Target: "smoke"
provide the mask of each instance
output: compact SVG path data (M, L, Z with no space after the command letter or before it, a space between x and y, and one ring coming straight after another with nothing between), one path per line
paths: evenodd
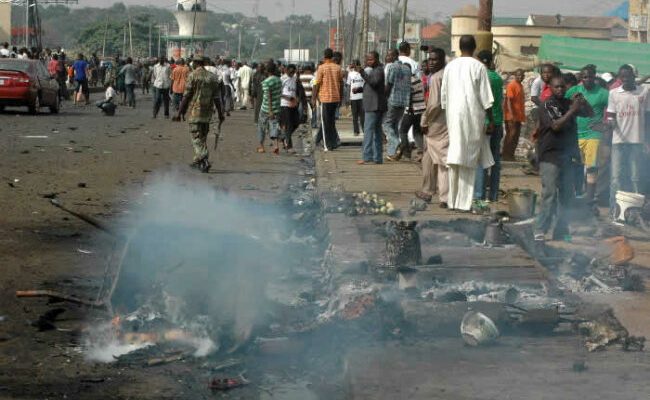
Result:
M273 276L286 272L288 256L285 245L290 234L283 212L278 206L258 203L222 193L207 185L182 179L172 173L158 177L146 190L149 194L124 223L130 232L130 244L112 300L113 308L118 315L125 316L120 329L132 332L163 332L170 329L180 329L185 332L172 340L194 347L198 357L220 349L227 350L242 345L250 338L254 328L263 323L270 306L265 294L266 286Z

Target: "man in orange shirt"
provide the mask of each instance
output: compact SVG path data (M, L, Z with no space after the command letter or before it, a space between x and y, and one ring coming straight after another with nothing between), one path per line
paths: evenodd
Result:
M332 150L338 147L338 135L335 124L336 111L342 98L343 78L343 71L339 65L333 61L333 49L327 48L324 52L324 63L318 67L315 84L313 88L313 94L312 101L314 108L317 100L320 102L321 127L316 138L316 145L323 141L325 151Z
M173 99L172 99L175 111L178 111L185 91L186 83L188 77L190 73L190 69L185 63L183 59L179 59L177 62L177 66L173 70L171 74Z
M504 117L506 125L506 136L504 142L502 154L502 159L506 161L514 161L514 154L519 140L522 124L526 122L524 93L524 89L522 85L524 78L524 74L523 70L519 69L514 73L514 78L507 86L506 91L506 95L504 103Z

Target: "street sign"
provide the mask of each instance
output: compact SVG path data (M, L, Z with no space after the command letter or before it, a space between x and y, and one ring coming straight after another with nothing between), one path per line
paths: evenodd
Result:
M309 61L310 51L309 49L291 49L291 51L288 49L284 49L284 59L289 63L300 62L305 61Z
M368 43L374 43L376 42L376 38L375 33L374 31L369 31L368 34Z
M421 24L419 23L408 22L405 24L404 39L405 41L411 43L419 43L421 39L420 32L421 34Z

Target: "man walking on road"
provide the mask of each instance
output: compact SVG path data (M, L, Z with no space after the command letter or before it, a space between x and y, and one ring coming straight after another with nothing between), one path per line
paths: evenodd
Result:
M84 58L83 54L79 53L76 60L73 64L72 68L74 72L75 91L74 102L76 105L80 101L82 97L85 98L85 105L90 104L90 95L88 83L89 71L89 64Z
M165 118L169 118L169 91L171 83L171 72L169 64L168 64L165 56L161 56L158 63L153 67L152 77L154 101L153 104L153 118L156 118L161 106L161 104L164 105L164 114Z
M448 64L445 69L441 90L441 104L446 113L449 136L449 147L447 159L450 180L448 202L450 209L465 211L470 211L472 206L476 169L479 165L486 169L494 164L491 153L489 142L485 127L486 115L491 122L493 99L486 67L472 56L477 48L474 36L464 34L460 39L461 56ZM493 129L493 123L488 125L487 133L491 133Z
M449 138L445 112L441 102L441 89L446 61L446 55L443 49L437 48L430 53L428 67L432 74L428 83L429 91L426 109L421 118L421 126L425 141L425 150L422 162L423 183L422 190L415 193L418 198L427 202L431 202L433 194L438 193L441 208L448 208L448 201L449 181L447 163L447 153L449 145Z
M240 98L242 105L240 109L245 110L250 106L250 93L253 71L251 67L249 67L247 63L243 63L241 67L238 72L239 76L240 83L239 83L241 90L241 94Z
M174 118L175 121L180 121L181 116L185 116L189 112L187 119L190 126L190 130L194 152L194 159L191 167L200 169L204 173L208 173L211 166L208 159L209 155L206 141L210 128L210 124L215 108L218 110L220 122L224 119L221 110L220 102L218 96L218 82L216 77L211 73L203 68L204 64L204 58L195 58L193 61L195 69L189 76L186 83L185 92L178 112Z
M180 105L185 89L188 76L190 75L190 69L182 58L177 61L177 65L171 73L172 89L173 101L174 109L178 112Z
M363 96L363 108L365 113L364 124L364 134L362 155L362 159L356 163L362 165L372 163L379 164L383 164L383 139L381 126L381 122L387 107L385 92L385 83L383 66L379 62L379 55L375 50L366 55L366 70L357 65L357 69L364 81Z
M133 61L131 57L126 58L126 65L123 66L120 72L124 77L127 105L128 107L135 108L136 104L135 93L135 88L137 80L136 77L136 68L133 64Z
M257 149L257 153L265 153L264 143L267 132L271 140L275 142L274 154L279 154L279 146L278 142L279 130L279 119L281 108L282 83L280 79L277 75L277 65L273 62L269 62L266 67L266 73L267 77L262 83L262 101L258 125L258 135L259 145Z
M323 141L325 151L332 150L338 147L338 133L336 129L336 113L342 98L343 76L343 72L340 66L334 62L333 57L334 53L332 49L328 48L324 52L324 63L318 68L316 76L316 82L313 89L313 93L312 104L315 108L317 99L321 103L319 115L321 115L321 126L316 141L316 145Z
M256 125L259 121L259 116L262 103L262 83L266 78L266 72L264 64L262 62L256 66L256 70L253 76L251 85L250 92L252 98L254 111L254 122Z
M400 140L398 130L399 123L403 116L406 108L410 103L412 70L408 64L403 64L397 59L398 55L395 49L388 50L392 54L391 58L395 60L387 67L386 84L385 90L388 97L388 108L383 123L383 129L388 139L387 154L386 160L390 161L399 161L398 149L400 144Z

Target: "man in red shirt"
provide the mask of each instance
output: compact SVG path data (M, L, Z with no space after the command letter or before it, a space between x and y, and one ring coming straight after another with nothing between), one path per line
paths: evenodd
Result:
M181 59L177 61L177 67L171 72L172 88L173 97L172 99L175 110L178 111L185 91L186 83L188 77L190 73L189 67L185 65L185 61Z
M502 154L502 159L506 161L514 161L514 154L519 140L522 124L526 122L524 91L522 84L524 77L524 73L522 69L519 69L515 72L514 77L506 87L506 94L504 102L504 116L506 127L506 136L504 142Z

